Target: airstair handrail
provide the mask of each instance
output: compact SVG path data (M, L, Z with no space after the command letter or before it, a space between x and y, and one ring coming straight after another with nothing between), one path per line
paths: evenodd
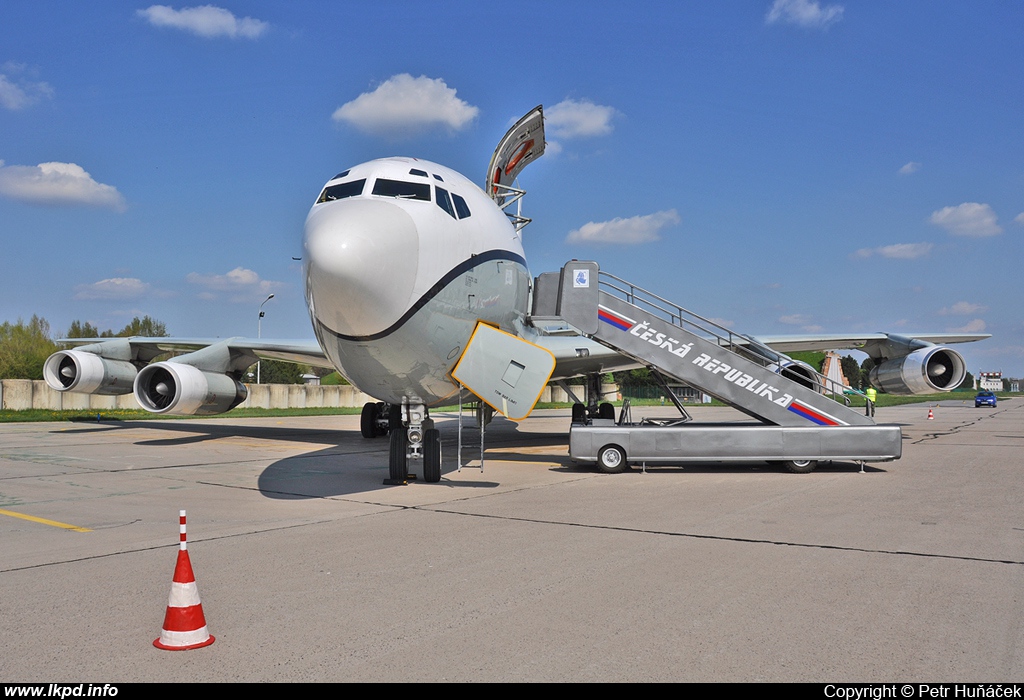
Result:
M663 320L686 331L684 324L691 326L719 344L765 367L777 366L782 373L784 364L791 359L750 336L739 334L724 326L691 311L665 298L606 271L599 269L598 276L599 286L607 291L612 290L619 293L626 302L647 311L661 315ZM847 406L851 403L847 393L852 389L829 378L812 368L807 368L813 373L812 380L824 393Z

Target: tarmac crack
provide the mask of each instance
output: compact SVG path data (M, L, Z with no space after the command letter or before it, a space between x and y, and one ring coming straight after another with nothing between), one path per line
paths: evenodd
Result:
M978 417L977 419L954 426L947 430L930 433L926 433L924 437L912 442L911 444L919 444L945 436L954 435L967 428L976 425L982 421L1000 414L1011 409L1000 409Z
M1024 566L1024 561L921 552L906 550L891 550L835 545L796 542L755 538L733 537L716 535L635 528L623 526L600 525L474 513L453 510L434 507L409 507L413 509L470 517L582 528L694 539L749 544L759 544L813 549L913 557Z
M177 541L173 543L139 547L81 557L5 569L0 569L0 574L16 572L108 558L118 556L173 548L178 549L180 545ZM332 522L330 519L319 520L261 529L218 536L199 538L190 538L189 542L194 545L203 543L280 531Z

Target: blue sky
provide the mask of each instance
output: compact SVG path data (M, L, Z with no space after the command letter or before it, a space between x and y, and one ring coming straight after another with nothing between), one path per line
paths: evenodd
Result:
M76 318L115 330L140 313L153 315L178 336L255 336L258 304L270 293L263 337L311 337L301 284L301 227L324 181L349 165L388 155L410 155L443 163L482 183L490 153L512 121L539 103L547 108L549 152L524 172L527 255L534 274L559 268L568 258L596 258L604 268L744 333L988 332L993 339L961 347L971 369L1024 377L1022 250L1024 225L1024 53L1019 48L1024 9L1019 3L750 1L730 3L620 3L226 2L211 6L9 0L0 5L0 321L42 315L59 334Z

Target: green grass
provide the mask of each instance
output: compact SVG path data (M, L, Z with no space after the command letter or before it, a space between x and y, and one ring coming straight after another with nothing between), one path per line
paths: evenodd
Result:
M238 408L224 414L205 416L182 416L153 414L140 409L61 410L0 410L0 422L36 422L57 421L96 422L99 415L99 421L156 420L180 420L231 417L283 417L360 414L361 407L334 407L330 408L296 408L282 409Z
M228 417L234 418L289 417L336 415L359 415L362 407L333 407L329 408L296 408L282 409L238 408L227 413L211 416L178 416L153 414L139 409L64 410L0 410L0 422L37 422L58 421L95 422L98 415L100 421L159 420L174 420ZM961 400L972 406L976 391L956 391L945 393L909 396L878 394L877 406L881 407L920 403L934 403L947 400ZM663 404L660 399L632 399L632 406L673 406L667 399ZM565 409L571 407L572 403L538 403L535 409ZM721 406L726 405L716 400L710 404L684 403L687 409L699 408L703 405ZM458 412L458 404L450 406L432 408L433 412ZM864 407L864 399L858 396L851 396L851 408ZM1016 395L1005 392L996 392L1001 400L1011 399ZM463 411L468 412L471 405L463 404ZM620 406L621 402L615 401L613 405Z

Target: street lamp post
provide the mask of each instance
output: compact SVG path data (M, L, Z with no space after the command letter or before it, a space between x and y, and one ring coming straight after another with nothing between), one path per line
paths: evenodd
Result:
M270 300L274 298L275 294L272 293L260 304L258 318L258 339L261 338L261 323L265 313L262 306ZM261 384L260 366L260 362L258 359L257 366L257 384Z

